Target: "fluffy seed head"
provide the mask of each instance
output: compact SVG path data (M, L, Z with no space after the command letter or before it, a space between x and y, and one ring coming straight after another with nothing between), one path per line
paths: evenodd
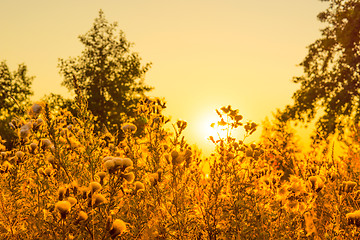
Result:
M127 182L132 183L135 178L135 176L133 172L129 172L129 173L124 174L124 177Z
M127 158L115 158L112 160L114 160L116 167L118 167L122 169L123 170L124 170L129 167L132 167L133 165L133 163L131 159Z
M111 228L110 231L111 238L113 238L113 239L117 236L121 234L125 231L126 231L126 226L125 222L119 219L116 219L113 223Z
M106 198L101 194L95 194L93 197L93 205L96 206L98 205L106 202Z
M45 149L46 149L50 148L52 144L50 140L48 139L42 139L41 142L42 147Z
M71 206L70 202L68 201L59 201L55 204L55 208L61 215L61 216L63 219L67 217L65 216L70 212Z
M30 123L24 124L26 125L21 126L20 131L20 137L23 139L28 138L31 132L32 127L32 123L28 122Z
M68 201L70 202L71 206L73 206L77 203L77 199L73 197L68 197L67 200Z
M53 170L51 167L47 167L44 171L46 176L50 176L52 174Z
M37 147L37 144L33 142L30 144L30 147L31 151L35 151Z
M36 116L38 116L41 112L43 108L40 104L36 103L34 103L29 110L29 115L33 117Z
M133 165L133 164L132 160L128 158L124 158L123 161L123 168L125 169L129 167L132 167Z
M111 156L106 156L108 157L104 157L102 160L103 163L107 161L107 160L111 160L114 158Z
M25 154L23 154L25 153L21 151L17 151L15 154L15 156L19 159L23 158Z
M82 211L80 211L78 215L78 220L81 221L86 221L88 218L88 214L86 212Z
M96 182L92 182L89 184L89 188L91 192L95 192L100 190L102 187L100 183Z
M146 190L145 189L144 184L142 182L138 181L137 180L134 184L135 186L135 191L136 193L142 191Z
M137 129L137 128L134 124L130 123L125 123L121 128L123 132L128 133L135 133Z
M112 171L116 166L114 161L115 160L111 159L109 160L108 160L103 164L105 169L108 171Z

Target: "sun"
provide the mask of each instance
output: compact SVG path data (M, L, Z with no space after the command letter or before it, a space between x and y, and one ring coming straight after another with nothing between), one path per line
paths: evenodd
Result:
M213 137L215 141L221 138L226 138L227 134L226 130L217 126L218 121L220 121L219 117L216 113L215 111L212 113L206 114L200 117L199 116L198 125L198 129L199 133L198 134L204 139L208 140L211 135Z

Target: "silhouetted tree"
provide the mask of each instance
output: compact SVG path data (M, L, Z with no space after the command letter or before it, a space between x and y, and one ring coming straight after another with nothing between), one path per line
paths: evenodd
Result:
M18 70L11 72L5 61L1 61L0 64L0 135L6 142L6 147L11 149L12 145L12 141L16 138L14 131L10 128L9 124L12 118L16 117L18 115L22 115L26 110L27 105L29 105L29 98L33 93L31 90L31 86L33 78L28 76L27 67L23 64L18 65Z
M137 53L131 51L132 44L128 42L121 30L117 33L117 23L110 24L105 18L102 10L100 10L99 15L95 20L91 29L85 34L79 36L80 42L84 45L84 49L81 55L75 58L70 58L67 60L59 59L59 64L60 72L64 77L63 85L71 90L77 88L82 92L88 103L88 107L94 115L98 117L98 121L99 125L105 124L106 127L111 130L116 130L125 117L135 117L134 109L139 99L152 88L143 84L145 74L150 67L150 62L142 66L141 59Z
M326 137L333 133L338 129L340 136L349 120L358 122L360 117L360 97L359 99L360 81L359 77L360 71L360 1L356 0L321 0L329 3L328 9L317 16L319 20L327 24L325 28L321 30L322 36L308 47L308 54L300 65L303 67L304 73L302 76L293 78L293 82L301 84L300 89L293 94L294 104L287 107L282 116L283 120L292 119L304 121L310 121L315 118L317 112L322 113L316 124L317 127L318 137Z

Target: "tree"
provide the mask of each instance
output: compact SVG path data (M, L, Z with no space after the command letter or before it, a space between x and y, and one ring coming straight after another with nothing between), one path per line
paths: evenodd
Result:
M285 120L289 119L305 121L310 121L315 118L319 108L324 111L319 111L321 115L317 121L316 126L319 138L326 137L338 130L341 136L348 121L359 122L360 116L360 100L359 96L360 92L360 81L359 77L360 71L360 2L357 0L321 0L329 3L328 9L318 15L319 20L327 24L325 28L321 30L321 38L317 40L308 47L308 54L300 65L303 67L304 73L302 76L293 78L293 82L301 84L300 89L293 94L294 104L286 107L281 117Z
M121 29L117 35L117 22L110 24L105 18L102 10L100 10L99 15L95 20L91 29L79 38L84 47L81 55L76 58L70 58L67 60L59 59L59 64L60 72L64 77L63 84L70 90L78 88L83 94L87 101L89 110L98 118L98 123L105 126L111 130L116 130L123 121L124 118L134 117L136 105L145 92L151 90L151 87L145 86L143 82L145 74L151 66L150 62L142 66L141 59L137 53L131 51L132 44L127 41L124 34Z
M29 98L33 93L31 90L31 85L34 77L28 76L27 67L23 64L18 65L18 70L11 72L5 61L1 61L0 64L0 136L6 140L6 147L11 149L12 145L12 140L16 137L13 132L9 125L11 118L24 114L26 107L29 103Z

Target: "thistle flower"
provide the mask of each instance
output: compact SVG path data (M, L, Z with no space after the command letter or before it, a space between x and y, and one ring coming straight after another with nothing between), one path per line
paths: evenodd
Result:
M183 120L178 120L176 123L177 127L182 131L183 130L187 127L187 122Z
M30 122L20 127L20 138L24 139L28 138L31 132L32 127L32 123Z
M86 221L88 218L88 214L86 212L82 211L80 211L78 215L78 220L81 221Z
M48 176L48 177L52 174L53 170L51 167L47 167L44 171L45 175Z
M100 183L93 181L95 182L91 182L89 185L89 188L92 193L96 192L97 191L101 190L102 187Z
M55 157L53 155L49 155L46 157L47 161L51 164L54 164L55 162Z
M172 160L172 164L175 165L180 165L184 160L184 156L181 154L180 154L175 150L174 149L171 153Z
M135 133L137 131L137 127L134 124L130 123L127 123L123 124L121 128L123 132L128 133Z
M48 139L42 139L41 141L41 145L43 149L49 149L52 145L51 141Z
M77 203L77 199L73 197L68 197L67 200L68 201L70 202L71 206L73 206Z
M126 168L134 166L133 165L133 161L131 159L127 158L123 158L122 164L122 168L125 170Z
M113 172L111 171L115 170L116 164L115 166L115 161L113 159L109 159L111 160L107 160L106 163L105 161L103 165L105 169L109 172Z
M7 152L3 152L5 151L1 152L1 155L4 160L7 156L8 155Z
M65 219L67 214L70 212L71 206L70 202L68 201L59 201L55 204L55 208L60 214L62 219Z
M106 202L106 198L101 194L95 194L93 197L93 206L97 206L101 204Z
M131 159L127 158L114 158L113 160L115 163L116 167L119 167L123 172L126 168L134 166L133 165L133 163Z
M21 151L17 151L15 154L15 156L19 159L23 158L25 154L23 154L25 153Z
M135 176L133 172L129 172L129 173L124 174L124 178L127 182L132 183L135 178Z
M88 215L87 213L83 211L79 211L78 216L75 222L74 223L74 224L78 224L79 222L86 221L88 219Z
M142 182L138 181L137 181L134 183L135 187L135 193L141 192L145 190L144 184Z
M247 157L252 157L253 155L253 150L251 149L247 149L245 153Z
M350 213L346 214L346 218L348 219L348 224L350 225L352 224L358 226L356 227L360 227L360 210L357 210L357 211Z
M113 239L117 236L121 234L125 231L126 231L126 226L125 222L119 219L116 219L113 223L111 228L109 232L111 236L112 240Z
M36 103L35 103L30 107L29 111L29 115L33 117L38 116L41 112L43 108L40 104Z
M30 148L31 152L34 152L36 150L37 146L37 144L33 142L30 144Z
M40 125L44 122L43 119L39 118L36 120L37 125Z

